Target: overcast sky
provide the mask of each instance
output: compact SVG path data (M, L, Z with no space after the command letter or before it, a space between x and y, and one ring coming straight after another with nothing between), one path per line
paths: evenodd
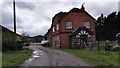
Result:
M111 13L111 12L118 11L118 1L120 0L97 0L99 1L91 0L59 0L61 1L53 0L48 0L50 1L44 0L15 0L17 1L16 4L16 8L17 24L17 32L18 34L22 34L22 32L27 32L30 36L43 35L45 34L50 27L52 22L52 18L53 16L61 11L63 12L67 12L73 8L75 7L77 8L81 8L82 3L86 2L85 3L84 6L86 11L90 14L95 18L99 17L102 12L105 15L107 15ZM1 1L0 2L0 10L1 8L0 15L0 21L2 22L1 24L5 27L11 30L13 30L13 7L12 0L3 0Z

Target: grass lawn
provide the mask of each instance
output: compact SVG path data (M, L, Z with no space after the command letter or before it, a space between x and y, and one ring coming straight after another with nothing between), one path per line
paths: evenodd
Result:
M103 51L95 51L85 50L71 49L56 49L59 50L64 51L72 54L83 59L84 61L89 63L90 64L100 66L118 66L118 53L116 52L110 52L110 53ZM119 54L120 54L120 53L119 52ZM119 66L120 68L120 65Z
M0 51L0 68L2 65L2 53Z
M2 66L15 66L19 65L25 61L32 53L32 51L30 50L22 50L20 51L12 51L6 52L2 54Z

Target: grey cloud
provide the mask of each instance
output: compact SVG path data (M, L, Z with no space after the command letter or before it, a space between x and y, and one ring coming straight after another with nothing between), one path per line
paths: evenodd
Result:
M98 2L90 2L89 4L88 2L87 8L89 12L93 14L94 17L98 16L102 13L105 15L107 15L111 13L112 12L117 11L116 8L117 8L116 4L118 3L114 2L106 2L100 5ZM112 5L112 6L111 7L111 5Z
M6 10L4 9L2 9L2 13L1 18L2 16L1 20L2 18L2 25L10 29L13 29L13 24L12 13L10 12L11 11L6 8ZM5 8L4 6L3 8Z
M52 19L46 15L42 15L45 19L46 21L50 21Z
M9 10L4 10L3 8L2 15L2 25L6 25L7 27L11 28L11 27L13 24L13 16L11 11ZM16 15L16 20L18 24L22 22L22 20L17 16ZM4 8L6 8L5 6Z
M63 1L63 6L77 6L82 4L82 2L66 2L64 3Z
M44 35L46 33L46 29L48 29L48 26L41 26L43 27L33 29L29 32L31 37L32 36L35 35L33 36L38 35Z
M22 30L29 33L31 35L29 36L40 35L44 35L47 31L51 25L52 21L52 17L57 13L61 11L66 12L67 12L74 7L81 8L81 6L83 2L38 2L40 3L32 2L17 2L16 5L17 7L16 8L19 13L24 13L22 14L16 14L17 16L17 30L20 34ZM97 3L92 2L90 3L85 3L86 10L94 17L100 15L101 13L108 14L116 9L114 8L116 7L114 7L116 3L112 3L112 7L110 3L107 3L103 5L100 5L97 1ZM3 12L2 14L3 22L4 22L3 24L7 27L11 29L13 29L12 18L12 13L9 12L9 10L5 10L4 14ZM7 3L3 6L12 6L12 3ZM27 11L32 10L29 12ZM28 6L25 6L26 5Z
M45 31L44 33L44 30L36 30L38 31L30 32L29 31L29 35L32 36L43 35L44 35Z
M45 34L47 29L48 29L48 26L42 26L40 29L39 33L38 34L44 35Z
M2 5L2 7L8 6L12 6L12 2L4 2Z
M9 13L3 12L2 15L2 21L3 25L13 24L12 23L13 21L13 17L12 13L8 12ZM18 16L16 20L18 22L16 23L21 23L22 21Z
M2 12L2 23L8 25L6 24L11 24L12 20L12 14L13 13L9 12L9 9L7 12L5 11Z
M35 7L35 5L31 2L16 2L16 5L18 8L25 9L33 10Z
M48 29L48 26L44 26L40 28L31 29L30 31L26 31L28 32L30 36L43 35L46 33L46 29Z
M14 26L13 19L13 12L11 11L14 11L9 9L12 8L12 3L10 2L5 2L2 7L2 15L1 13L2 24L0 24L7 28L11 30L13 30ZM17 29L18 29L22 26L18 25L21 24L22 20L23 19L20 19L16 14L17 19L16 17L17 23L16 21L17 25ZM9 7L9 8L8 9L8 7Z

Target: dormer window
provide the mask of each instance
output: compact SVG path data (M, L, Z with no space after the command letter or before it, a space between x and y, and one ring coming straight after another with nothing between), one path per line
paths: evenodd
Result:
M85 23L84 21L84 25L86 28L90 28L90 23L91 22L87 21Z
M67 21L66 24L66 29L72 29L72 21Z

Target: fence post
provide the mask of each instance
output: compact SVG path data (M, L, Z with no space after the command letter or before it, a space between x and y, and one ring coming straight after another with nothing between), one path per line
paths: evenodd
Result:
M118 51L120 51L120 34L119 32L116 36L118 45Z
M99 40L98 42L98 51L100 51Z
M90 48L92 52L92 50L94 45L92 42L91 47L92 48Z
M106 40L105 45L105 51L110 51L111 50L110 41L108 40Z

